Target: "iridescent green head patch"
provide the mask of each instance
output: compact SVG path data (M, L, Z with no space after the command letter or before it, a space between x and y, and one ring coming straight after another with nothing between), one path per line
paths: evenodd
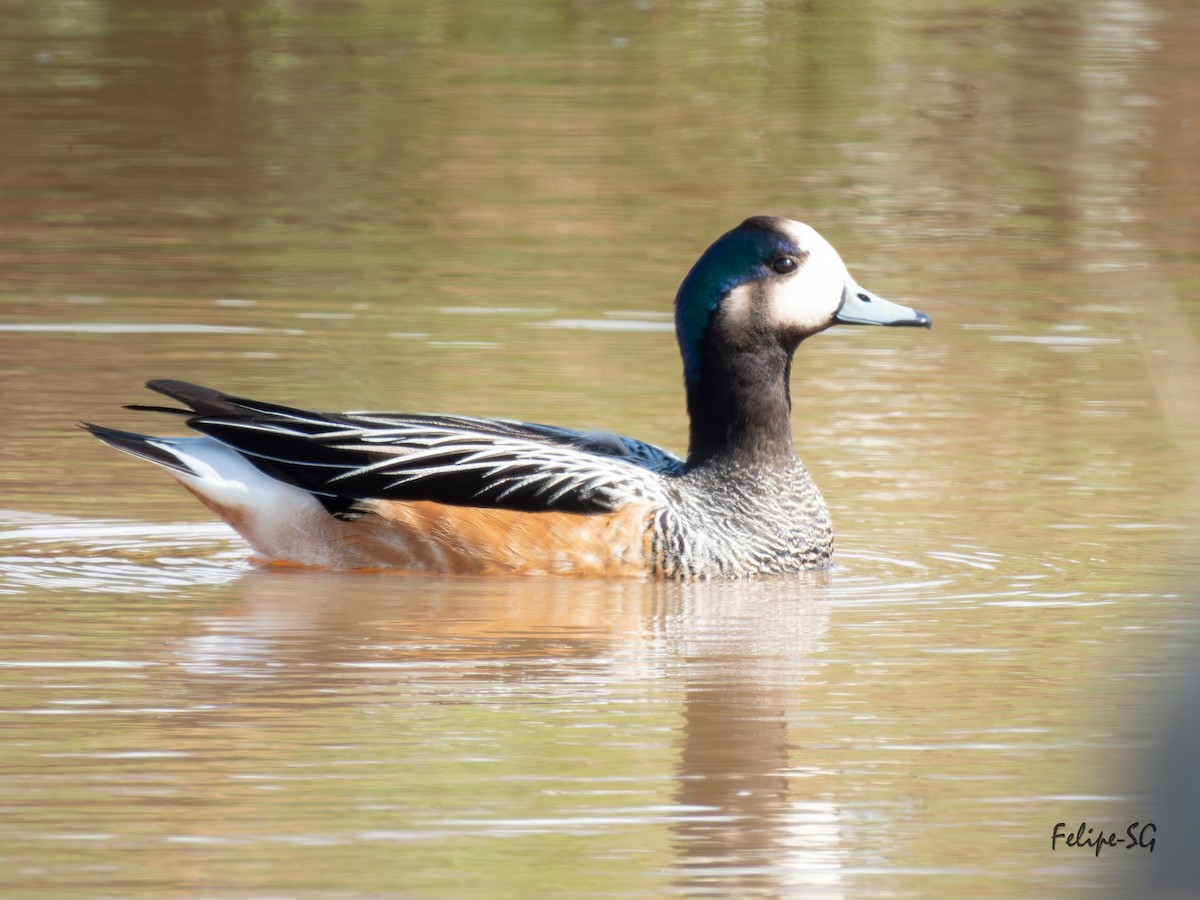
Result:
M772 262L781 256L803 254L786 236L770 226L772 220L759 216L748 220L721 237L708 248L686 275L676 295L675 306L676 333L684 363L685 381L689 383L699 380L701 365L700 346L716 312L725 298L738 286L765 276Z

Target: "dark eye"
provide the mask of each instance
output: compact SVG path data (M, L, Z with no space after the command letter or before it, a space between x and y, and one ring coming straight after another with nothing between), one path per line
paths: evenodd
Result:
M773 270L780 274L787 274L795 271L798 267L797 261L791 257L784 256L776 259L771 263Z

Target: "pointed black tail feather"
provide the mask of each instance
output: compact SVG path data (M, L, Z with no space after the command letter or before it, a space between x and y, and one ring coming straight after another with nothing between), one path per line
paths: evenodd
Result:
M185 464L178 456L156 442L158 439L145 435L115 429L82 421L78 424L103 442L114 448L146 460L189 475L198 474Z
M164 395L185 405L195 414L206 415L218 415L239 414L243 411L237 399L214 389L182 381L169 379L155 379L147 382L145 386L151 390Z
M316 413L294 407L255 400L232 395L213 389L178 380L156 379L145 383L148 388L185 404L190 410L178 410L170 407L140 406L135 408L151 411L174 413L202 417L230 417L254 419L259 416L275 417L302 422L318 423L325 429L330 422L343 421L342 415L330 413Z
M153 412L190 417L195 415L195 411L190 409L146 404L126 404L122 408L133 411L142 412Z

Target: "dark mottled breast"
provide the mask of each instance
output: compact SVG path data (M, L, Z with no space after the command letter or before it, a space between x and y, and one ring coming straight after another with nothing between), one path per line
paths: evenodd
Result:
M651 525L650 554L654 574L673 579L731 578L795 572L829 566L833 551L832 527L826 503L803 464L796 460L788 467L710 466L671 480L671 502L657 513Z

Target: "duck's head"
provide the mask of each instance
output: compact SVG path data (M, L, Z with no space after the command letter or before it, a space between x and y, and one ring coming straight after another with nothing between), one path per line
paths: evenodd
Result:
M676 328L688 383L699 379L703 371L706 347L752 350L766 342L775 342L790 354L803 339L840 323L850 324L931 327L928 315L881 298L856 285L836 250L810 226L783 218L761 216L748 219L710 245L685 277L675 299Z

